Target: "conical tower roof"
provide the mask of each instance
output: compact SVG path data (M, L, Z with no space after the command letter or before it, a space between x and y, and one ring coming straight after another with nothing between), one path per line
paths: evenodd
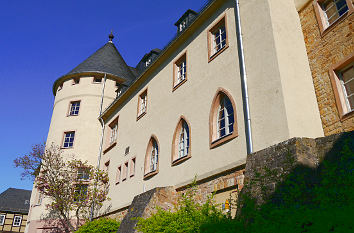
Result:
M111 77L114 77L123 82L129 84L135 79L135 77L131 70L124 60L111 40L81 63L68 73L56 80L53 86L53 92L55 95L56 88L60 81L72 77L88 74L103 74L105 73Z

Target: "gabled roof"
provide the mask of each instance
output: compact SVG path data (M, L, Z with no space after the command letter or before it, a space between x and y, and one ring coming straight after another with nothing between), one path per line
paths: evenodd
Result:
M18 213L28 213L30 205L30 203L31 191L22 189L21 189L10 188L0 194L0 211Z
M81 63L68 73L56 80L53 86L53 92L55 96L56 87L59 81L69 77L81 74L92 74L96 73L103 74L105 73L111 76L114 76L120 79L124 79L124 83L130 83L135 80L135 76L120 54L115 46L112 42L108 42L93 54Z

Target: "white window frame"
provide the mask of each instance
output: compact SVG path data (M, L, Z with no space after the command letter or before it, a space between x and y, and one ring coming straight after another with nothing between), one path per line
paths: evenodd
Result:
M189 149L189 129L187 123L184 121L182 121L181 125L182 123L181 129L179 133L178 150L178 159L179 159L188 155Z
M21 226L22 220L22 216L14 216L12 227L13 226L17 227ZM16 223L17 221L15 220L19 219L18 223Z
M2 214L0 214L0 226L3 225L4 225L6 217L6 215Z
M227 42L226 39L227 37L226 32L226 28L225 23L224 23L220 25L216 30L212 32L212 41L213 49L212 47L213 55L220 51L221 50L225 47L226 47ZM217 41L219 37L219 44ZM223 39L222 35L223 36L224 34L224 39Z
M152 140L152 147L150 155L150 172L153 172L157 170L158 158L158 146L156 141L154 140Z
M219 139L227 136L233 133L234 129L234 124L235 122L230 123L229 121L229 117L230 117L234 118L234 110L232 105L231 100L229 100L227 96L223 95L220 97L220 101L217 114L217 139ZM232 110L232 111L230 114L227 109L228 106L231 106ZM223 135L222 136L220 132L224 129L225 130L225 134ZM222 122L224 122L224 127L222 127ZM223 117L221 116L223 113ZM230 129L231 126L231 131Z
M183 61L177 64L177 76L176 85L177 85L183 81L185 80L186 76L186 60L184 59Z

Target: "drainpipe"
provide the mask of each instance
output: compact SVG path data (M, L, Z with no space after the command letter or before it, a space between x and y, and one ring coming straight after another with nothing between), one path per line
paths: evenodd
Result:
M101 139L100 143L98 159L97 164L97 169L101 168L100 167L100 164L102 152L104 135L105 125L103 120L101 117L99 118L101 125L102 130L101 133ZM106 80L106 72L104 75L103 85L102 89L101 100L99 116L101 116L103 109L104 94L105 90ZM94 216L94 203L91 208L91 211L89 221L92 221ZM94 188L95 190L96 188L96 183Z
M244 117L245 125L245 129L247 148L247 154L249 154L253 153L253 143L252 139L251 120L249 106L249 100L247 84L246 68L245 67L244 53L242 37L241 23L240 14L239 4L239 0L235 0L235 17L236 27L237 43L238 49L239 63L240 69L241 83L242 91L243 103Z

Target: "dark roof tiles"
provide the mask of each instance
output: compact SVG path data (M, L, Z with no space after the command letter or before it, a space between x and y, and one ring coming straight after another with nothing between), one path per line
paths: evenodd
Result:
M10 188L0 194L0 211L18 213L28 213L30 205L31 190L16 189L14 188Z

